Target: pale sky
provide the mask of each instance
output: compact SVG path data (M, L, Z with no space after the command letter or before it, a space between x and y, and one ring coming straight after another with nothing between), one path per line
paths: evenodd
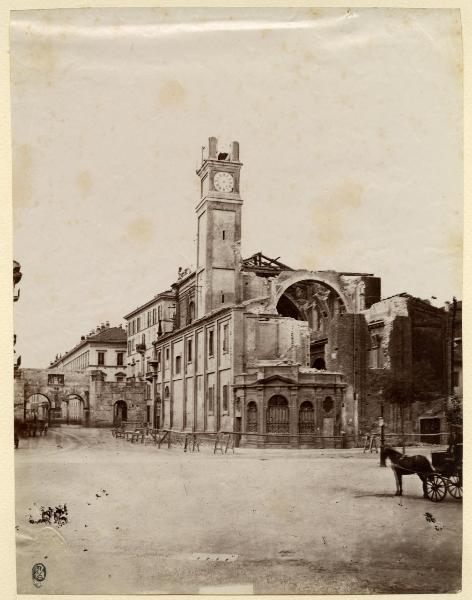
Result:
M179 268L195 264L195 207L199 197L199 182L195 172L209 135L218 137L222 146L239 140L243 205L242 255L247 256L259 250L295 268L371 272L382 278L382 297L405 291L423 298L437 297L440 304L454 295L462 298L461 277L463 177L462 132L462 42L459 10L298 9L76 9L13 12L11 27L14 236L14 256L22 264L21 299L14 307L18 349L24 367L46 367L56 354L68 350L96 325L107 320L118 326L125 314L174 282Z

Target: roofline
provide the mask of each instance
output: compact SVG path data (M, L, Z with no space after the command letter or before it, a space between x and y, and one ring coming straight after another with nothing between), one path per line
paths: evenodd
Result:
M190 278L195 275L196 275L196 269L195 269L191 271L186 275L180 279L178 279L173 283L171 285L172 288L179 287L184 283Z
M167 290L160 293L153 297L153 298L142 305L139 306L135 309L124 316L123 318L126 319L134 315L138 312L142 310L156 301L162 299L166 298L175 299L175 294L171 290Z
M91 336L82 341L70 350L66 352L63 356L56 360L46 368L50 369L53 368L58 364L69 357L73 353L77 351L82 347L89 343L102 344L122 344L126 347L126 340L120 341L109 341L105 342L97 340L93 340L93 336ZM94 335L98 335L103 332L99 332ZM112 327L118 329L121 327ZM122 330L126 333L124 329Z

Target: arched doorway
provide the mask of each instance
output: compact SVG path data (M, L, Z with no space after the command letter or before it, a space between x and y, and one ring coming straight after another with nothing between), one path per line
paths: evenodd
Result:
M254 401L250 401L247 406L246 417L246 430L249 432L258 432L258 427L257 418L258 416L257 405Z
M289 425L289 411L288 402L286 398L280 395L276 395L269 400L268 405L266 419L266 429L267 433L289 433L290 428Z
M79 395L73 395L68 398L68 422L75 424L82 424L84 419L84 401Z
M315 432L314 409L313 405L311 401L304 401L301 405L299 411L299 425L298 429L300 434L312 434Z
M127 420L127 405L125 401L119 400L114 404L113 425L118 426L122 424L122 422Z
M25 422L41 421L50 422L50 413L51 403L47 396L40 394L33 394L27 398L25 402Z

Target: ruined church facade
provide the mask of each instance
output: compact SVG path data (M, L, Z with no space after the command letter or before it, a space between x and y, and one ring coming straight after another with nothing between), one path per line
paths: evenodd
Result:
M243 260L240 251L242 198L240 194L241 163L238 142L232 142L228 152L219 152L217 138L210 138L207 151L197 172L201 185L196 204L197 240L195 269L183 271L169 289L127 315L128 347L128 379L147 381L147 420L156 427L187 431L242 431L241 443L248 445L316 446L342 434L352 440L372 428L385 404L383 393L388 377L410 375L420 363L434 373L437 403L408 412L407 421L411 430L420 430L422 418L445 419L440 398L447 393L446 317L444 311L404 293L381 301L381 279L369 273L297 270L259 253ZM154 325L154 335L141 332L145 323ZM153 318L151 304L158 315L165 314L166 319Z

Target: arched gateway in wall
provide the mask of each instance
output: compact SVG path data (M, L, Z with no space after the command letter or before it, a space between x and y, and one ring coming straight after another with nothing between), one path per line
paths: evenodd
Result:
M43 394L32 394L25 400L24 415L24 419L26 422L39 421L43 421L50 422L50 415L51 403L48 397Z

